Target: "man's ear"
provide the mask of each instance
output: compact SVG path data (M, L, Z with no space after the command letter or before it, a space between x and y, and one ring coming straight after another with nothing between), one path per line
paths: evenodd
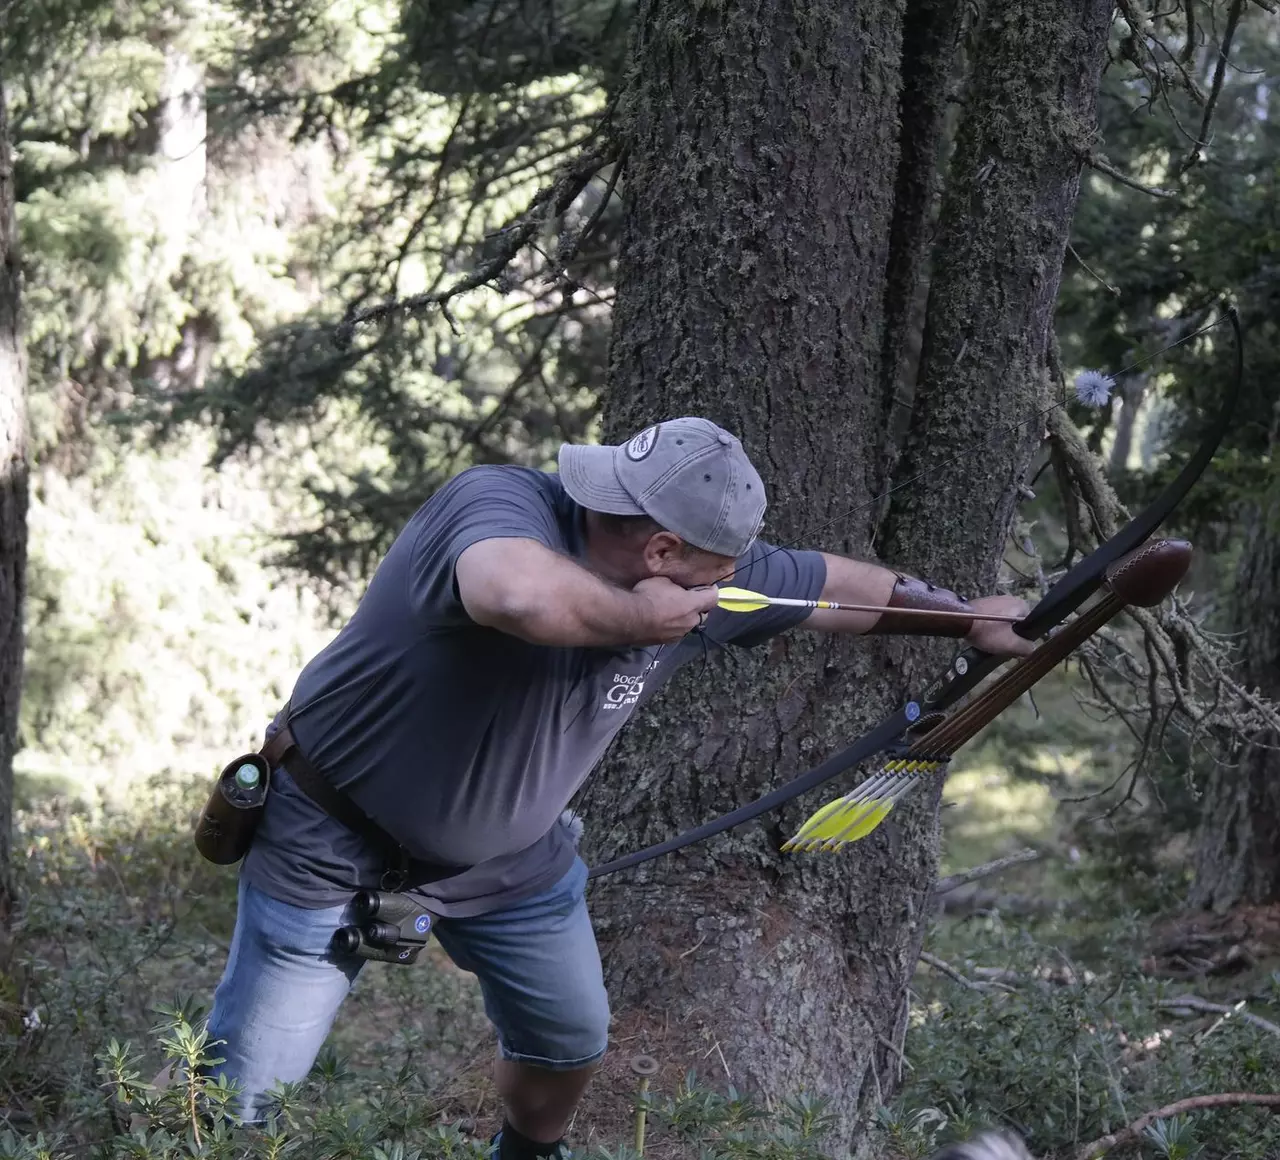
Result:
M651 535L645 545L644 552L645 563L651 574L666 575L682 559L684 543L676 534L664 530Z

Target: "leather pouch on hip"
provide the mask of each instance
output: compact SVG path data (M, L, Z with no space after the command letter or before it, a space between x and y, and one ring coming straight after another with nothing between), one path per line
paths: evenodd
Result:
M216 865L229 865L239 861L248 850L261 817L267 795L270 777L270 765L260 753L250 753L238 757L222 770L195 824L194 831L195 845L203 857Z

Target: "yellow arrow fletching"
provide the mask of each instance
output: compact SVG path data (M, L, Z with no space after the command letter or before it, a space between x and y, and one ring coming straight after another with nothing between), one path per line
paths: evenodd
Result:
M817 828L826 820L842 813L847 804L847 798L839 798L823 806L807 819L797 833L796 838L792 839L793 843L800 839L812 837Z
M894 801L885 801L875 807L841 838L829 841L824 845L823 851L840 849L844 844L856 841L872 832L888 815L894 807Z
M828 804L817 811L803 824L790 844L815 844L833 839L866 814L876 808L879 799L864 801L852 801L842 798Z
M930 758L892 759L878 773L867 779L852 792L821 807L804 822L793 837L783 844L782 852L824 852L841 849L844 845L861 839L878 827L898 803L933 773L944 767L945 762Z
M844 799L837 799L823 806L808 819L793 838L784 843L782 847L782 852L790 852L794 850L807 848L811 837L810 829L820 823L824 818L840 810L844 803Z
M859 836L864 832L870 832L862 829L867 823L887 802L884 797L878 796L859 804L857 809L846 812L841 824L824 827L825 840L821 848L825 850L834 849L845 842L855 840L854 834ZM871 828L878 823L873 821Z
M718 605L723 609L734 612L748 612L760 610L769 607L769 601L757 593L745 589L729 586L719 588L718 597Z
M844 845L861 839L876 829L900 800L906 796L924 779L920 776L887 776L883 774L871 779L853 793L827 804L813 814L783 847L783 851L826 852L841 849ZM927 768L931 763L925 761L917 764Z

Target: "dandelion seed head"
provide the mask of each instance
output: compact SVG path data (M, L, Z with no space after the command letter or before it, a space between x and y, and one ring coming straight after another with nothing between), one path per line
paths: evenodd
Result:
M1091 407L1100 407L1108 401L1115 386L1114 379L1100 371L1086 370L1078 374L1074 382L1076 396L1079 401Z

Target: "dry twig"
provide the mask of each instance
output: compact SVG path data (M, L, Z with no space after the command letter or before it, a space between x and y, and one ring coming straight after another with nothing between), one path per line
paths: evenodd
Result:
M1241 1019L1270 1033L1280 1036L1280 1027L1266 1019L1242 1009L1242 1003L1230 1006L1209 1001L1193 995L1185 995L1177 997L1156 1000L1156 1006L1164 1009L1175 1010L1184 1009L1219 1014L1226 1016L1237 1016Z
M1090 167L1135 190L1162 199L1174 199L1178 196L1177 192L1143 184L1121 172L1098 155L1090 153L1086 159Z
M1041 852L1031 848L1025 848L1015 853L999 858L939 880L932 893L936 897L947 893L972 882L992 875L1014 866L1038 860L1043 856Z
M1280 1094L1244 1093L1221 1093L1187 1098L1146 1113L1119 1131L1099 1138L1086 1145L1076 1153L1075 1160L1093 1160L1120 1146L1137 1142L1145 1129L1157 1120L1170 1119L1188 1112L1213 1108L1246 1105L1280 1107Z
M1245 0L1234 0L1229 10L1211 88L1205 105L1200 128L1192 148L1174 173L1175 180L1202 159L1201 154L1208 143L1212 119L1222 90L1232 42L1244 7Z

